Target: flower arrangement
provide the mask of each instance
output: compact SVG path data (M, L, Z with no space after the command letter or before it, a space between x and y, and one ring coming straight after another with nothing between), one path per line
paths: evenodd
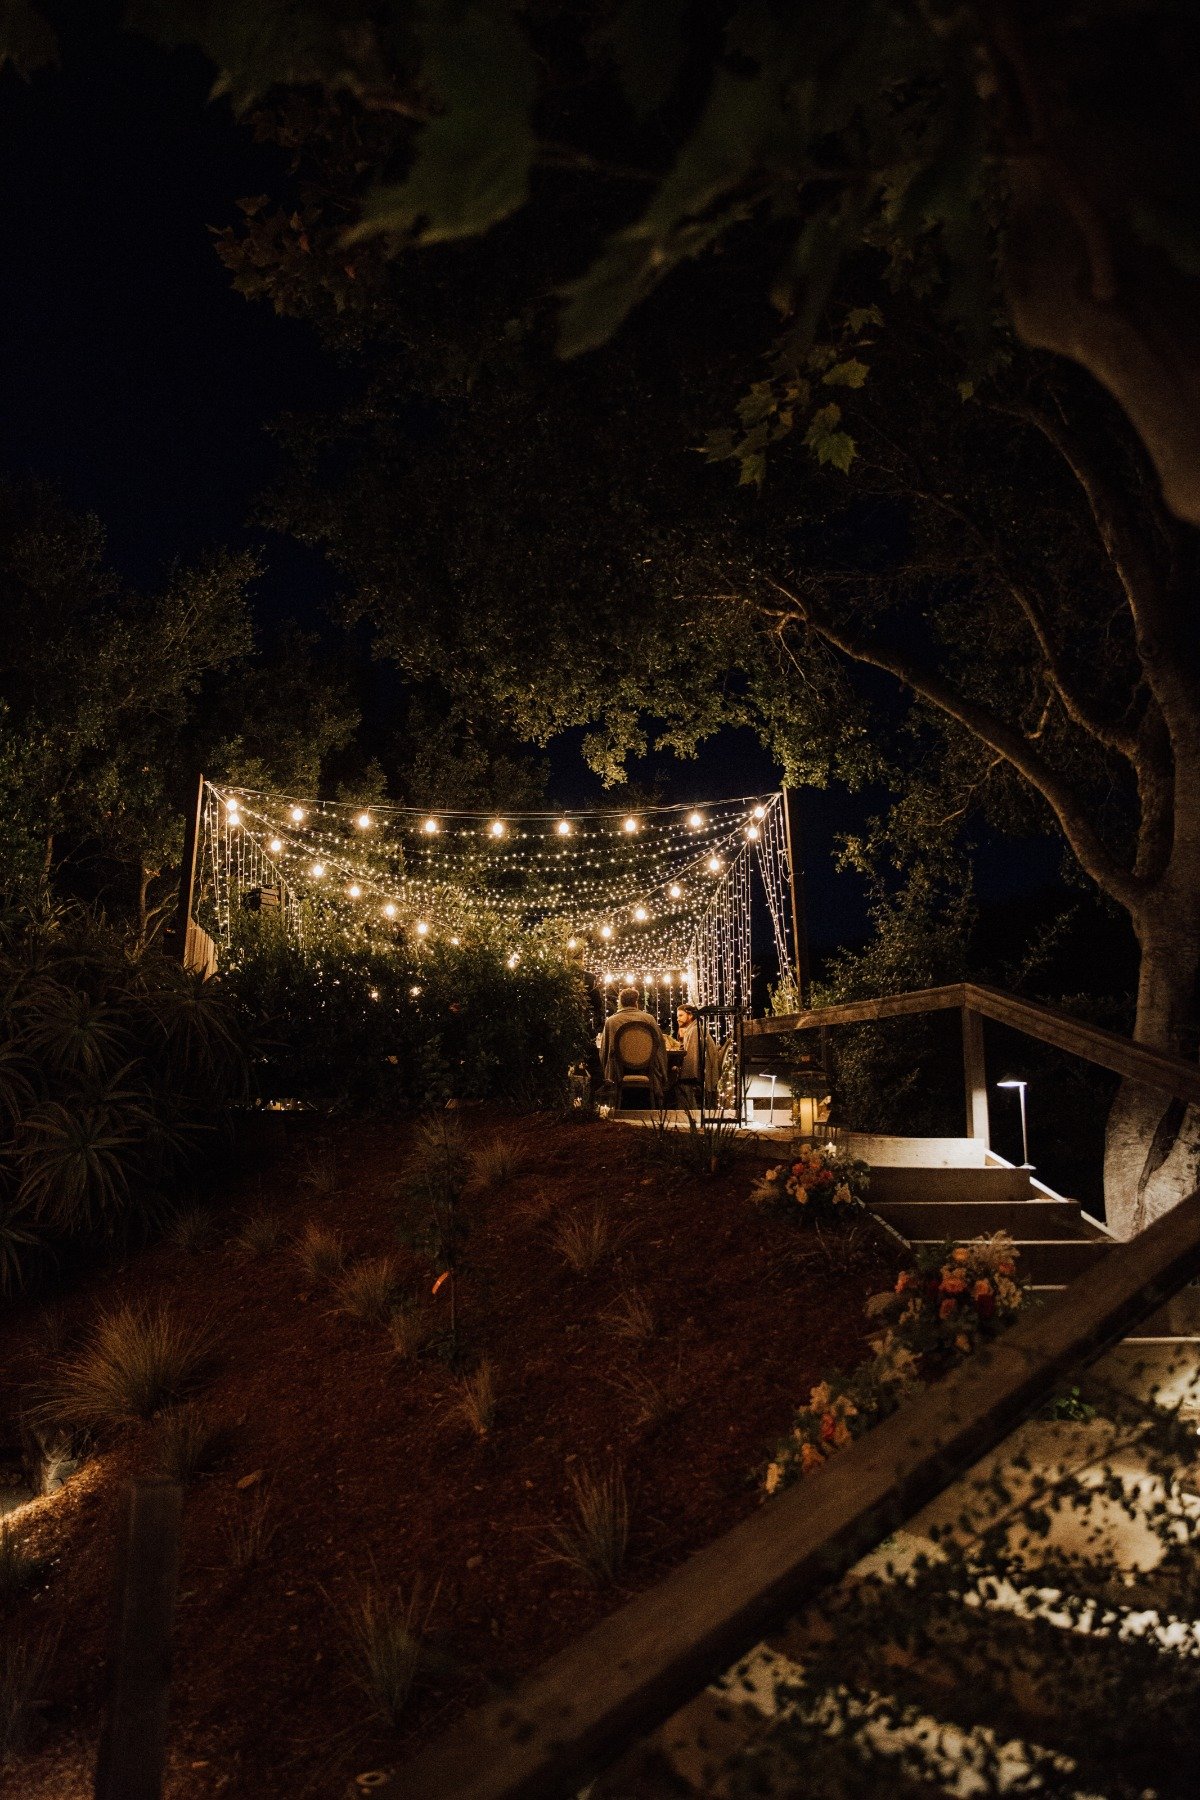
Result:
M860 1204L869 1182L869 1168L864 1162L839 1155L835 1145L801 1143L792 1161L767 1170L756 1182L749 1196L754 1203L767 1206L793 1219L833 1217Z
M834 1375L813 1388L767 1468L763 1487L768 1495L823 1466L830 1456L896 1410L905 1398L918 1391L1011 1323L1023 1304L1024 1288L1016 1274L1017 1251L1005 1233L921 1255L916 1268L900 1272L894 1287L869 1299L867 1316L887 1320L885 1328L869 1340L872 1357L847 1375Z

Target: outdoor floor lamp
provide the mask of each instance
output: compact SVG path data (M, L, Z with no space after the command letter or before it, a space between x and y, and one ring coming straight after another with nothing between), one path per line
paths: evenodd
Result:
M1026 1097L1027 1081L1017 1078L1006 1078L996 1083L998 1088L1018 1090L1019 1098L1023 1162L1021 1168L1029 1169L1033 1167L1029 1160L1028 1153Z

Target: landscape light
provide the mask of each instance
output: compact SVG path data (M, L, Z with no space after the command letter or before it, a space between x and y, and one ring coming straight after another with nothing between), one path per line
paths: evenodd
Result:
M290 816L293 822L298 824L303 822L305 816L305 812L303 808L299 806L293 806L290 811Z
M1027 1131L1026 1098L1027 1081L1019 1078L1006 1078L997 1082L997 1088L1017 1090L1019 1098L1023 1161L1021 1168L1030 1169L1034 1166L1029 1162Z
M557 823L555 828L558 835L564 837L571 835L573 827L570 821L566 819L560 819Z
M623 825L623 829L626 834L633 834L637 832L639 828L638 820L631 816L625 818Z
M359 814L356 819L356 825L361 830L369 829L372 823L371 817L368 812L364 811Z
M705 822L704 815L698 811L693 811L689 816L687 821L690 827L694 830L698 830L702 828Z
M390 919L395 918L398 909L393 901L387 901L382 908L384 916Z
M434 835L438 833L440 829L439 821L436 818L430 817L423 822L422 830L427 835Z
M498 839L503 837L506 831L506 827L503 821L496 819L490 825L489 830L492 837Z
M281 839L274 837L269 842L269 849L272 854L279 854L283 849L283 844Z

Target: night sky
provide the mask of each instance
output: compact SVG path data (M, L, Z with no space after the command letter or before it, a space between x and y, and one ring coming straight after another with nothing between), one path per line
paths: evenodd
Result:
M0 74L0 155L5 245L0 281L2 415L0 453L8 473L50 478L74 507L96 511L107 528L113 560L131 582L151 587L175 560L186 561L214 545L254 545L266 564L257 602L265 622L291 615L315 623L331 584L321 562L303 548L249 524L253 502L277 471L277 456L265 426L283 410L322 406L337 398L338 373L309 328L235 294L212 248L209 228L233 222L237 197L265 190L279 172L274 152L256 145L223 103L207 103L212 71L192 52L165 53L106 24L104 7L74 8L75 24L64 33L62 67L24 84L8 70ZM859 884L832 871L833 836L860 824L869 803L833 789L801 798L810 934L816 946L857 940L866 926ZM748 732L723 734L695 762L667 769L668 798L688 800L766 790L779 773ZM983 888L994 898L1028 891L1052 878L1056 852L1041 845L984 859ZM566 805L599 798L600 790L579 762L574 736L552 753L552 797Z

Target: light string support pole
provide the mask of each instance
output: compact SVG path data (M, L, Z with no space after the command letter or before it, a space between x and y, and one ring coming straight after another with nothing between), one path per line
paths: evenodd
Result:
M789 870L792 929L795 963L798 1011L805 1008L809 987L809 964L806 911L803 901L803 875L799 865L796 844L799 834L793 832L791 797L788 786L785 782L781 787L783 815ZM804 931L800 929L804 919Z
M179 962L186 965L188 942L188 931L194 901L203 806L206 792L206 780L201 772L197 778L195 800L185 820L185 835L180 877L180 887L175 926L175 935Z

